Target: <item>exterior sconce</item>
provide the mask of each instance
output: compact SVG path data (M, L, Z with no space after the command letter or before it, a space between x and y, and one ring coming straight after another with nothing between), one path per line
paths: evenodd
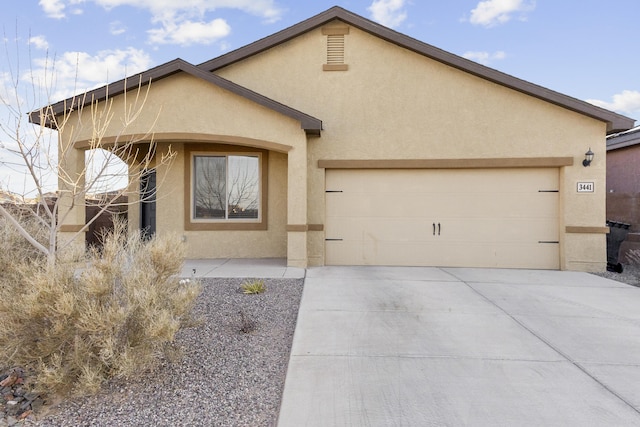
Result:
M590 148L589 149L585 154L585 158L582 163L584 167L589 167L594 157L594 153L592 152Z

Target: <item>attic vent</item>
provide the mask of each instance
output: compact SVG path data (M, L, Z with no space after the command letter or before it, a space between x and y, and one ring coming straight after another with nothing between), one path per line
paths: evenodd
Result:
M327 57L326 62L323 66L323 71L344 71L348 70L348 66L345 62L345 35L349 33L349 27L343 26L331 26L322 28L322 33L327 36Z

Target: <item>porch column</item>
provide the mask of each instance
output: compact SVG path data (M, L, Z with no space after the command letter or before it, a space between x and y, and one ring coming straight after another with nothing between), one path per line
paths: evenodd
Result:
M58 207L58 220L59 226L58 241L60 244L68 241L74 239L72 246L84 250L85 244L85 233L76 234L82 229L85 224L86 216L85 196L83 192L85 185L85 151L80 149L71 148L66 151L64 158L59 159L60 165L60 171L58 179L59 198Z
M293 267L307 268L308 263L307 242L307 150L306 140L288 152L288 191L287 198L288 202L287 211L288 216L287 225L287 233L288 237L287 248L287 265Z

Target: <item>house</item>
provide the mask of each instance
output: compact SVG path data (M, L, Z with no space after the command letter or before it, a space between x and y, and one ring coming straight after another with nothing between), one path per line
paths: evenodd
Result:
M164 176L154 201L129 208L130 227L145 227L158 233L179 232L188 246L188 258L236 257L241 258L286 257L289 266L362 265L459 266L583 270L603 270L606 264L605 187L605 135L630 129L634 120L455 56L335 6L322 13L258 41L196 66L178 59L89 93L87 99L104 100L108 92L116 116L123 110L123 94L151 82L146 108L129 133L143 136L152 124L159 153L171 145L178 157L169 169L159 165L142 183L129 183L145 192ZM50 106L54 114L76 119L69 100ZM74 230L84 221L81 210L64 226ZM79 151L92 135L76 129ZM595 154L588 168L582 164L588 150ZM80 165L85 156L75 155L67 163ZM107 130L107 137L119 133L115 125Z
M640 162L640 126L629 130L609 135L606 140L607 171L606 175L607 189L607 220L630 224L630 231L640 232L640 174L637 169Z
M638 170L638 164L640 164L640 127L636 127L629 130L609 135L606 141L607 170L606 175L607 188L606 201L606 217L614 227L610 236L612 262L628 263L627 257L630 250L640 250L640 174Z

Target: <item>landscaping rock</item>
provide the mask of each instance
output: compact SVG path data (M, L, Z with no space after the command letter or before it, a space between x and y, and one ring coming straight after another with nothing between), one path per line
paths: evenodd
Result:
M35 413L41 410L44 403L44 398L37 393L29 392L28 387L24 385L26 380L25 370L19 367L14 367L3 372L0 376L3 387L0 391L2 398L0 402L2 406L2 411L0 414L0 427L7 427L17 425L33 425L25 423L35 423Z

